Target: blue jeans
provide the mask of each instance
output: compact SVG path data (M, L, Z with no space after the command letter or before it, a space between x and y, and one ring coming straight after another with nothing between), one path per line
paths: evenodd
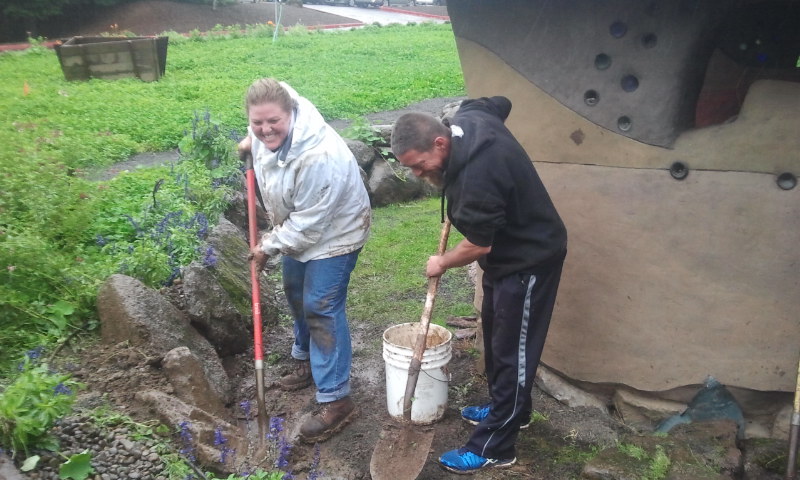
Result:
M316 400L321 403L331 402L348 396L350 392L350 378L352 350L349 328L345 312L347 291L351 273L356 264L360 249L351 253L330 258L301 262L283 255L283 281L284 289L294 321L295 340L291 354L293 358L300 360L310 360L312 375L317 388Z

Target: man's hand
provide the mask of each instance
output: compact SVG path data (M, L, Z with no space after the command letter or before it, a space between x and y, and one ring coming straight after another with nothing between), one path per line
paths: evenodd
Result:
M438 255L430 256L426 266L426 276L433 277L441 276L447 270L451 268L460 267L468 264L491 252L491 247L480 247L470 242L466 239L462 239L453 249L449 250L442 255Z
M248 260L254 260L255 262L256 270L260 272L264 267L269 258L267 254L263 252L259 245L254 246L256 247L251 248L250 253Z
M429 257L426 267L426 277L438 277L444 274L447 269L443 263L443 256L438 255L434 255Z

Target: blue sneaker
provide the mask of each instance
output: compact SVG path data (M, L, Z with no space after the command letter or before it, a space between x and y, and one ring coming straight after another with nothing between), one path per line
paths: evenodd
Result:
M449 451L443 454L439 459L440 464L444 469L457 474L471 474L483 469L494 468L507 468L516 463L516 458L505 460L491 459L482 457L471 452L462 447L458 449Z
M475 406L470 406L464 407L461 411L461 417L470 424L477 425L488 416L492 405L488 402L487 404ZM527 429L530 424L530 415L520 427L520 429Z

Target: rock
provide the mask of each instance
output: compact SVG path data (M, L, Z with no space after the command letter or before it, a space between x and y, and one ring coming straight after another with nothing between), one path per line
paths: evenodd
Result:
M451 316L446 319L446 325L459 328L477 328L477 317L473 316L463 316L457 317Z
M186 346L200 359L212 390L228 404L230 396L230 381L212 345L190 325L187 317L159 294L133 278L118 273L109 277L99 290L97 301L97 309L101 324L101 338L106 343L114 344L119 342L128 341L134 346L144 347L161 356L178 346Z
M199 359L186 347L179 347L172 350L165 355L163 367L170 382L174 386L175 395L181 400L215 415L222 416L227 415L222 400L213 393L209 386L209 381L206 377Z
M405 202L433 194L437 189L413 175L409 169L403 166L398 162L390 162L382 159L375 162L371 171L368 184L372 205L376 207Z
M443 120L448 120L452 119L455 114L461 106L462 101L452 102L447 104L443 107L442 114L440 118Z
M588 407L595 408L607 414L608 409L605 403L597 397L578 388L570 384L555 374L545 366L540 364L537 370L535 380L537 385L543 390L548 393L562 403L571 407Z
M461 340L473 338L476 336L476 328L461 328L454 331L454 336L457 340Z
M344 138L345 142L354 156L360 168L366 171L370 170L377 157L379 157L378 153L375 148L361 141L352 139Z
M0 451L0 479L9 480L23 480L22 474L18 471L13 462L6 454L4 451Z
M246 340L250 337L247 327L248 323L245 318L234 305L228 293L219 283L210 271L197 262L192 262L183 272L183 289L186 305L186 311L193 325L213 346L220 356L224 357L244 352L249 344Z
M239 229L224 217L220 217L218 224L212 228L207 241L208 246L212 247L217 258L214 266L209 270L229 296L237 310L250 322L252 312L251 295L250 268L248 259L249 249L244 232ZM272 324L277 323L278 313L276 302L267 292L274 291L267 282L267 277L261 275L261 311L262 319L265 323Z
M641 431L653 431L658 423L670 416L685 410L687 404L651 397L623 388L619 388L615 392L612 399L613 405L625 424Z
M377 135L381 137L384 143L388 148L391 144L391 136L393 124L382 124L380 125L373 125L372 128L376 131Z
M242 180L240 189L232 193L231 200L224 213L224 217L243 232L249 232L249 227L246 190L244 186L244 180ZM256 197L256 214L258 231L267 230L271 229L272 225L264 209Z
M243 465L235 464L244 460L245 455L228 455L225 462L220 462L221 452L218 444L220 439L224 439L224 447L237 452L246 452L248 448L247 440L241 436L237 427L210 413L187 404L176 398L158 391L137 392L136 399L147 405L163 424L175 426L181 426L182 435L180 441L184 443L179 447L187 454L193 454L201 465L217 474L226 475L240 471Z
M791 404L786 404L776 413L770 436L775 439L788 439L790 434L791 422L793 407Z

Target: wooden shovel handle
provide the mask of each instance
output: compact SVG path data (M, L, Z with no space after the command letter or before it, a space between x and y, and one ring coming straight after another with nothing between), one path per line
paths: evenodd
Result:
M420 327L414 345L412 359L410 363L406 388L404 397L403 414L406 421L411 422L412 397L413 397L421 368L422 357L424 353L427 341L427 335L429 328L431 315L437 290L440 280L440 275L435 277L429 277L428 284L428 289L422 315L420 321ZM444 223L440 237L437 254L442 255L446 251L447 243L451 226L450 220L446 219Z

